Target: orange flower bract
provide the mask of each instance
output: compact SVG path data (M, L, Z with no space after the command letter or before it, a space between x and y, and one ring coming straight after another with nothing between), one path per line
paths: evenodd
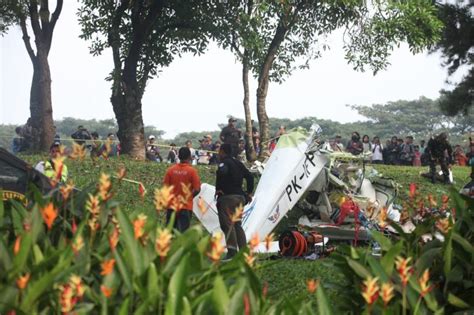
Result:
M411 260L411 257L407 258L404 258L400 256L398 256L395 263L396 265L396 269L398 272L403 286L405 287L407 284L410 276L413 270L413 269L409 264Z
M223 237L222 233L218 232L212 237L211 242L211 248L210 252L207 253L207 256L215 263L219 262L221 257L225 250L225 248L222 244L222 237Z
M137 218L133 221L134 231L134 235L135 239L137 239L141 238L144 234L144 228L146 224L147 218L148 217L144 214L139 214Z
M235 211L231 216L231 220L234 224L242 219L243 211L244 208L242 204L240 204L235 210Z
M57 210L53 204L53 203L49 202L45 207L41 209L41 212L43 219L47 226L49 230L52 228L54 222L58 215L58 214Z
M272 233L271 233L266 236L264 242L265 240L265 247L268 252L270 249L271 243L272 243L274 238L274 234Z
M447 234L451 228L451 223L448 217L443 219L438 219L435 224L436 228L441 232L444 234Z
M13 247L13 251L14 255L17 255L19 253L21 244L21 238L22 238L19 234L16 239Z
M252 237L249 242L250 251L253 252L258 246L260 242L260 241L258 233L255 233Z
M313 294L317 289L319 285L319 280L311 279L307 279L309 280L306 280L307 287L307 291L311 294Z
M112 185L110 180L110 176L104 173L101 173L100 179L99 182L99 195L103 201L106 201L111 198L111 196L110 192L112 188Z
M423 297L428 293L431 291L432 287L428 285L429 277L429 271L427 268L422 275L418 280L419 285L421 290L420 295Z
M24 275L19 277L16 281L16 283L17 287L21 290L25 289L28 283L30 278L30 274L28 273Z
M251 254L244 253L245 262L251 267L253 267L255 265L256 257L250 253Z
M113 290L112 289L105 286L106 285L101 285L101 287L100 288L105 297L108 298L112 295Z
M155 242L155 248L157 253L160 257L162 261L165 257L166 257L170 249L172 236L168 229L158 229L157 234Z
M108 259L110 260L105 260L105 261L101 263L101 272L100 274L104 276L107 275L108 275L113 272L114 267L115 263L115 259Z
M72 191L73 191L74 187L73 183L70 180L67 184L60 186L59 190L63 198L63 200L68 200Z
M173 198L173 186L164 186L160 189L155 189L154 196L154 201L155 209L158 211L164 210L168 209Z
M374 278L370 276L363 282L364 284L362 295L368 305L372 305L377 299L379 294L379 287L377 283L378 279L377 277Z
M384 301L384 306L387 306L390 301L394 296L394 286L390 283L383 283L381 289L381 296L383 303Z

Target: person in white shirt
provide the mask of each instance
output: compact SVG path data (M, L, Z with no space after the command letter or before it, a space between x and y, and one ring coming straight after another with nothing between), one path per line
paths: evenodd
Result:
M375 136L373 139L372 148L372 153L371 162L374 164L383 164L383 147L380 141L379 137Z

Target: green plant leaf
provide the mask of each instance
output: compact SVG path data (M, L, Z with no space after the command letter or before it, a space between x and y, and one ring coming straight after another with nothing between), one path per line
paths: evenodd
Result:
M472 255L474 254L474 247L467 240L457 233L453 231L452 236L453 240L462 246L466 251Z
M323 287L320 285L317 289L316 293L318 312L320 314L325 314L329 315L334 314L334 312L329 302Z
M444 250L443 257L444 262L444 266L443 270L446 277L447 277L452 267L452 237L453 229L451 229L448 233L448 234L445 238Z
M182 299L184 295L184 291L186 284L186 273L189 260L189 254L186 254L182 259L176 268L175 272L172 275L169 283L168 290L168 296L166 305L165 310L165 315L171 315L180 313L182 309Z
M382 249L382 250L387 251L392 247L392 244L390 240L381 233L377 231L371 231L371 235L373 239L379 243Z
M352 259L348 258L346 258L349 265L354 271L358 276L364 279L371 276L370 272L361 264L358 262Z
M128 296L123 302L120 307L119 311L119 315L126 315L130 314L130 310L129 307L130 303L130 299Z
M225 314L230 299L223 279L222 276L218 275L215 279L214 281L213 296L213 303L216 307L218 313L221 314Z
M143 255L141 246L134 237L134 233L132 225L127 215L126 216L120 208L118 208L116 214L122 231L121 236L123 236L125 247L130 254L129 256L131 260L132 268L130 268L130 271L138 276L142 275L145 271Z
M158 284L159 284L158 276L155 264L151 263L149 266L147 276L147 292L148 298L152 303L156 304L159 298L159 293L160 293Z
M402 250L403 244L401 241L399 241L386 252L381 259L381 264L385 271L387 275L391 275L393 271L394 267L394 262L396 257L399 256Z
M384 282L388 282L390 277L387 274L379 261L378 261L371 256L367 256L367 261L372 270L374 274L374 276L379 277L380 280Z
M118 269L122 279L124 282L130 294L133 292L133 288L132 284L131 273L128 268L126 264L124 263L123 259L118 250L114 250L113 254L117 264Z
M448 302L452 305L462 309L471 307L471 306L458 297L451 293L449 293L448 296Z

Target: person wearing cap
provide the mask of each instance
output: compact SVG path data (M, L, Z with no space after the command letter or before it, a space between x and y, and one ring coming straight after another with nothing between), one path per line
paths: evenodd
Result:
M169 167L166 172L163 183L166 186L172 186L173 188L172 192L173 197L169 204L170 206L167 211L166 220L167 224L168 224L173 213L175 214L174 228L181 232L183 232L189 228L192 216L193 202L194 197L199 194L201 185L199 176L196 169L194 169L191 165L192 158L190 149L186 147L183 147L179 149L178 155L180 162Z
M54 142L50 148L50 158L45 161L41 161L36 164L35 169L40 172L50 179L54 181L58 180L57 176L57 172L59 171L60 179L59 177L59 182L64 183L67 181L68 175L68 170L67 165L63 163L61 167L61 170L55 170L57 167L54 161L60 154L60 142Z
M162 160L161 156L160 155L159 150L156 144L155 143L155 139L156 139L154 135L150 135L148 138L148 143L146 147L146 158L149 160L157 162L161 162Z
M235 126L236 119L232 117L230 117L228 121L228 125L222 129L222 130L219 137L221 141L225 144L230 144L232 147L233 157L236 157L238 153L238 145L239 141L242 136L242 132Z
M253 176L245 166L239 161L233 157L232 147L230 143L226 143L221 145L219 152L220 163L216 172L216 192L218 216L221 229L226 237L226 242L228 251L226 259L233 257L238 251L246 246L246 237L241 224L241 220L232 220L232 216L235 214L237 207L242 207L246 204L251 202L254 185ZM246 181L246 192L242 188L244 177Z

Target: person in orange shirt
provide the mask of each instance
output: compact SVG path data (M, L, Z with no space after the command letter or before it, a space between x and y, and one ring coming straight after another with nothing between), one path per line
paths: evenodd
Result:
M183 232L189 228L192 215L193 203L193 199L200 191L201 183L196 169L194 169L191 165L192 158L190 149L187 147L181 147L178 153L180 163L172 166L168 168L165 175L163 184L166 186L173 186L173 190L172 192L174 196L170 202L166 217L167 225L170 220L174 211L176 213L175 217L174 228L181 232Z

